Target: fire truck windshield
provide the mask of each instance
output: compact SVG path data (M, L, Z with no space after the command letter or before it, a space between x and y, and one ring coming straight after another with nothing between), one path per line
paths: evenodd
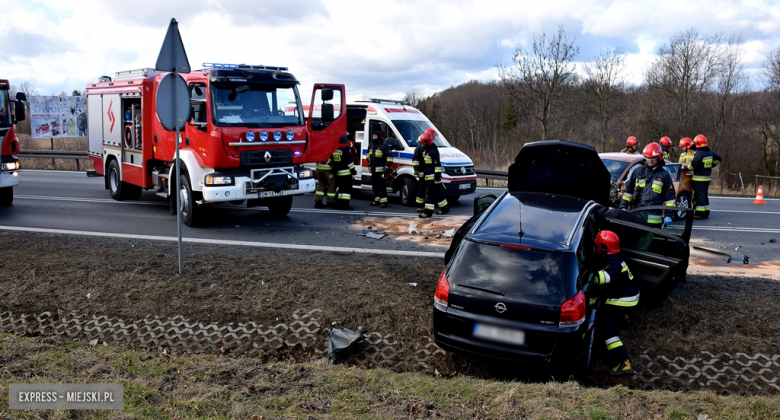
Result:
M300 126L304 124L298 92L295 86L232 84L214 84L211 89L212 99L213 118L214 124L218 126L267 127ZM295 104L291 108L290 104Z
M0 126L9 126L11 123L11 116L10 112L8 94L8 90L4 89L0 89Z
M399 132L399 133L410 147L416 147L418 144L418 138L427 128L433 128L431 124L427 121L411 120L391 120ZM437 133L435 140L435 145L439 147L449 147L450 145L442 135Z

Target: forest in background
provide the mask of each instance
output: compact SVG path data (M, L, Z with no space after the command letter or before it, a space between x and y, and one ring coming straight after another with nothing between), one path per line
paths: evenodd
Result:
M724 158L720 171L720 182L737 186L740 173L746 186L752 184L756 175L780 177L780 48L767 56L760 77L748 78L741 62L742 48L740 39L719 34L704 34L694 27L676 33L660 48L641 85L631 85L625 81L625 53L619 49L603 50L595 57L578 65L574 61L579 52L575 39L569 38L562 26L556 33L535 35L529 49L517 48L509 64L497 64L498 81L471 81L425 97L413 89L406 93L405 100L425 113L448 140L471 157L478 168L504 170L525 143L547 139L564 139L594 146L600 152L621 151L628 136L636 136L642 147L665 136L670 137L674 145L672 157L676 162L680 152L679 139L704 134L713 150ZM778 180L765 179L769 184Z

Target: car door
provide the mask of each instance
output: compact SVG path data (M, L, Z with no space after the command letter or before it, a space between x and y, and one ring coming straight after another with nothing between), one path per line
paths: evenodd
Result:
M692 212L688 212L684 225L673 224L666 229L658 229L622 220L606 218L600 223L599 228L603 230L613 230L621 240L621 253L639 286L641 293L640 300L645 304L657 304L675 287L678 282L685 280L690 255L689 244L692 225ZM675 207L654 206L645 207L639 210L680 210Z

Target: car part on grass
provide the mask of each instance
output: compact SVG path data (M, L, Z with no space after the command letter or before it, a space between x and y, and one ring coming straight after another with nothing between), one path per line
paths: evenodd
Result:
M6 312L0 313L0 331L24 335L62 336L70 339L126 346L160 351L239 355L247 357L287 358L291 348L298 347L310 351L314 357L326 357L327 350L321 347L328 331L321 328L317 315L322 310L316 309L311 311L297 310L292 314L294 322L265 326L253 322L234 324L206 324L188 320L180 316L166 319L151 317L131 322L100 316L91 316L60 312L56 315L46 312L36 316ZM780 394L780 354L773 355L737 353L733 355L726 353L713 354L705 351L698 356L670 358L645 352L633 359L634 378L620 379L620 383L631 388L679 391L712 391L724 394ZM394 336L372 332L365 335L365 340L354 347L345 359L345 363L368 368L384 368L397 372L419 372L435 375L439 361L447 359L448 353L437 347L430 336L398 341Z
M731 259L731 258L730 254L709 249L697 246L692 246L693 249L702 251L723 256L727 257L726 258L726 263L730 263Z
M330 330L328 345L328 358L329 362L333 363L335 359L335 354L347 351L365 340L365 337L363 333L363 327L359 326L357 331L352 330L345 328L334 328Z

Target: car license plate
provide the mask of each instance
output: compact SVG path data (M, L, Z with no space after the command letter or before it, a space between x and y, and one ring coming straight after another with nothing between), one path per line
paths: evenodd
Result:
M525 332L522 330L505 328L496 326L477 323L474 324L473 336L487 340L517 345L525 345Z
M273 191L261 191L259 194L259 198L263 198L279 196L283 196L283 192L281 191L277 192Z
M464 190L468 189L472 186L468 183L464 184L459 185L459 189Z

